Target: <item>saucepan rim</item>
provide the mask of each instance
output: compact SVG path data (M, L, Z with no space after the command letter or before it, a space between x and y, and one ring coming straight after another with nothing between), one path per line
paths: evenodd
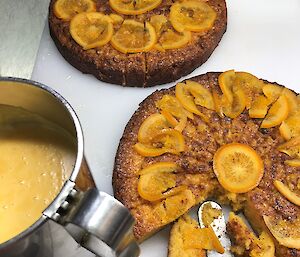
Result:
M78 175L83 158L83 150L84 144L82 128L78 117L73 108L67 100L60 94L50 87L43 84L42 83L27 79L11 77L0 77L0 82L6 81L11 82L21 83L25 86L33 86L41 90L45 91L54 97L58 102L58 104L62 104L67 111L70 115L70 119L72 120L76 133L77 145L77 151L75 164L72 172L68 180L75 182L77 175ZM11 239L1 244L0 245L0 250L7 248L11 245L20 240L26 237L35 231L49 219L42 214L41 217L32 225L24 231ZM50 206L56 199L60 197L61 191L60 191L54 200L47 206ZM61 190L64 188L63 186ZM0 88L1 91L1 85Z

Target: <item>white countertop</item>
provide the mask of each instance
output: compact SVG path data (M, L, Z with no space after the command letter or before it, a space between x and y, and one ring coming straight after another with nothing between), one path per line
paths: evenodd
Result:
M207 62L186 77L190 77L210 71L221 71L232 69L240 71L247 71L259 77L270 81L274 81L300 92L300 0L228 0L228 28L220 44ZM175 83L149 88L124 88L120 86L108 84L97 80L90 75L85 75L75 69L61 57L49 35L48 27L46 24L32 78L53 88L61 94L71 103L78 115L83 128L85 139L85 154L92 171L95 181L99 189L112 195L111 178L115 155L119 140L128 121L140 102L154 90L169 87ZM142 244L142 257L167 256L167 250L168 230L164 230ZM75 256L89 256L84 253L79 253Z

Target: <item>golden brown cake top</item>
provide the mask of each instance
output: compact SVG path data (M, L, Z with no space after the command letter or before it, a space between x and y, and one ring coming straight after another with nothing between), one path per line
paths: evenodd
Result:
M151 0L128 1L120 0L99 1L87 0L73 1L75 0L56 0L53 6L54 15L61 20L70 24L69 30L73 39L85 50L102 47L110 42L113 47L120 52L125 53L133 53L146 52L152 50L164 51L183 47L193 40L193 33L203 34L212 29L219 14L213 2L198 0L173 1Z
M252 226L258 231L262 229L270 231L283 246L276 246L277 251L285 251L287 256L298 254L299 232L294 232L299 220L300 209L296 202L300 194L298 186L300 177L299 161L299 96L292 91L277 84L261 80L248 73L230 71L223 73L208 73L177 84L175 88L155 92L142 102L139 108L133 116L126 127L117 152L113 180L115 196L128 207L136 218L135 235L140 240L152 234L166 224L172 222L196 204L202 202L209 197L215 197L221 202L230 204L235 210L239 209L244 211ZM286 230L282 234L278 224L285 223ZM217 155L218 150L224 148L229 150ZM286 238L287 234L291 240L287 243L280 237ZM268 228L265 216L270 219ZM280 181L284 187L277 186ZM251 172L254 167L255 173Z

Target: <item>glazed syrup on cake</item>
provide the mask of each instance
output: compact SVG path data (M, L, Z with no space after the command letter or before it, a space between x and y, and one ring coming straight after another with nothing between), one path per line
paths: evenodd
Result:
M76 154L76 143L75 139L63 129L39 116L28 112L22 109L3 105L0 105L0 244L14 237L25 230L40 218L44 209L50 204L59 192L72 170L75 162Z

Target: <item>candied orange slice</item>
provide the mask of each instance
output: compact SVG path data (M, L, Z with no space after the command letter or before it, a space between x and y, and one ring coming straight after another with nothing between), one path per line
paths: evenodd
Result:
M190 93L188 89L184 83L177 83L175 89L175 91L176 97L183 106L185 108L190 112L191 112L200 116L204 121L208 122L208 118L201 112L199 110L196 105L194 101L194 98Z
M121 24L124 20L125 19L121 16L114 13L110 13L112 14L109 14L109 16L112 20L113 24Z
M153 157L161 155L165 153L179 154L180 152L184 151L185 144L184 142L184 138L181 133L176 130L172 129L166 129L152 138L151 142L147 144L140 143L134 144L134 148L140 155L145 156Z
M269 110L266 116L261 125L261 128L269 128L274 127L281 124L281 122L285 120L287 117L289 113L289 109L287 101L285 96L283 95L281 95L273 104Z
M186 249L182 231L189 231L193 232L194 228L199 227L198 222L187 214L185 214L176 221L172 228L170 232L170 235L168 251L168 256L182 256L189 257L187 256L194 257L206 257L206 253L205 250L195 249L192 248Z
M194 97L194 101L196 105L199 105L211 110L215 110L214 102L212 94L209 90L200 84L194 81L188 80L186 82L186 87L189 91Z
M226 116L231 118L235 118L239 116L244 110L246 106L246 97L244 91L240 89L239 89L233 93L232 96L232 102L226 101L223 105L223 111Z
M262 91L263 81L260 80L255 76L249 73L245 72L236 72L236 77L234 83L236 88L241 89L245 92L246 100L246 108L248 109L252 106L252 102L257 95L262 93Z
M287 142L279 146L277 149L281 152L285 153L291 157L295 158L300 158L300 136L293 138Z
M96 11L96 6L94 1L90 0L57 0L54 5L54 13L57 17L62 19L65 20L70 20L76 15L83 12L92 12Z
M187 189L182 191L175 195L168 197L157 204L154 209L154 214L159 218L161 219L161 223L162 225L167 224L173 221L188 211L191 207L195 205L195 197L191 191L191 190Z
M264 118L266 115L268 111L269 100L265 97L265 96L261 95L257 97L253 100L253 101L249 110L249 116L252 118Z
M264 84L262 89L265 96L266 96L270 103L272 103L276 101L278 99L282 92L284 88L281 86L275 84L267 83L268 84Z
M263 175L264 169L264 165L262 160L255 150L249 146L244 144L236 143L232 143L230 144L224 145L218 149L214 156L213 163L213 168L218 180L223 187L227 190L234 193L244 193L249 191L256 187L259 183Z
M217 15L215 11L204 1L190 0L181 2L177 2L173 4L170 10L170 20L173 26L178 32L182 32L186 30L197 32L202 32L211 29L213 25Z
M284 139L288 140L292 138L300 136L300 125L299 127L300 121L300 111L296 111L289 115L287 119L282 122L280 127L279 128L280 133L284 138Z
M167 50L170 49L177 49L182 47L188 44L191 40L191 32L189 31L178 32L171 29L169 29L161 35L158 40L158 41L162 47L163 48Z
M225 99L224 95L220 95L216 92L218 91L213 90L212 93L213 98L214 102L215 110L218 114L220 117L224 117L223 106L225 105L227 104L225 104L227 99Z
M151 10L155 8L161 4L162 0L109 0L109 3L112 8L113 9L117 12L122 14L131 15L136 15L144 13Z
M291 114L296 111L299 107L298 108L298 103L296 94L292 91L286 88L284 88L282 92L282 95L285 95L288 103L289 109L289 113Z
M155 113L146 118L141 125L138 132L138 141L142 143L150 143L153 138L164 130L170 128L170 125L166 119L162 114L156 113Z
M173 96L169 95L164 95L160 100L156 102L156 106L160 109L163 110L167 110L173 114L175 116L179 118L182 116L186 116L191 119L193 119L194 118L193 113L190 112L185 109L177 98Z
M192 118L193 118L193 114L189 112L183 108L183 107L177 99L176 97L169 95L164 95L160 100L156 102L156 106L160 109L162 114L166 119L174 128L175 129L181 132L185 128L187 121L187 117Z
M144 175L152 173L170 173L174 172L178 169L178 165L176 163L172 162L159 162L150 165L143 169L138 172L139 175Z
M162 155L168 152L168 149L164 148L163 147L159 148L153 146L140 143L136 143L134 146L134 148L138 154L142 155L140 156L150 157L154 157Z
M191 32L189 31L178 32L175 30L173 28L169 23L167 18L163 15L153 15L150 20L150 24L154 27L157 34L158 42L157 46L159 51L163 51L169 49L176 49L184 46L190 42L191 40Z
M285 185L280 181L279 180L275 180L274 183L274 185L279 192L286 198L291 202L298 206L300 206L300 196L295 193L289 189L289 187Z
M280 126L279 129L279 131L282 137L286 140L287 140L291 139L292 135L291 136L291 131L289 127L286 123L287 122L283 121Z
M125 19L118 31L112 36L111 42L112 46L117 50L123 53L131 53L144 52L148 51L153 48L156 43L157 39L154 27L149 22L143 23L129 19Z
M187 116L183 116L183 117L179 119L179 122L169 111L165 110L162 110L161 112L167 120L174 128L176 130L180 132L182 132L186 126L187 122Z
M220 74L218 78L219 85L221 89L222 92L230 104L231 103L233 102L233 91L234 83L236 76L235 72L234 70L230 70Z
M199 228L195 227L183 230L184 247L187 248L202 249L211 250L215 250L220 253L223 254L225 251L218 238L215 234L211 226L206 227L208 228Z
M169 197L182 191L186 189L185 185L176 187L176 175L172 173L178 168L176 164L171 162L159 162L161 163L156 163L147 167L139 172L141 175L139 179L138 186L138 191L141 197L149 201L155 201L163 199Z
M73 39L86 50L104 45L109 42L112 37L113 33L113 25L110 17L101 13L97 12L85 12L76 15L70 22L70 33Z
M162 15L152 15L150 19L150 23L154 28L156 32L158 35L162 33L164 31L169 27L168 24L168 20L166 16Z
M286 164L292 167L300 167L300 158L298 159L296 159L286 160L285 163Z
M298 217L298 219L293 221L291 220L285 220L281 218L273 217L264 215L263 218L266 225L270 231L271 233L279 243L280 244L289 248L294 248L299 250L300 248L300 229L299 231L300 221Z

